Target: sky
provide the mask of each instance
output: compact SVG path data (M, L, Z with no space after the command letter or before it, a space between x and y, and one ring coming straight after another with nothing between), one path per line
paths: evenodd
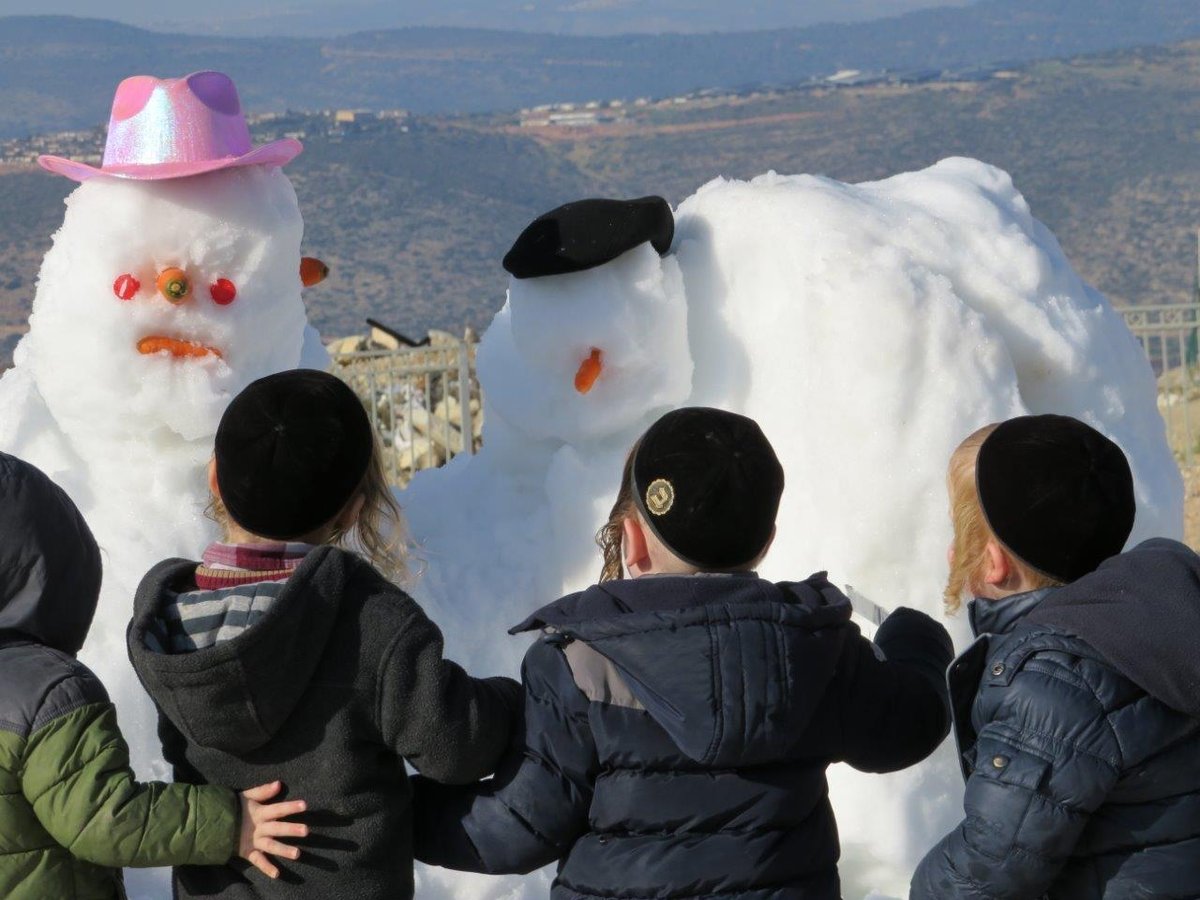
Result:
M107 0L101 5L92 0L0 0L0 15L62 14L112 19L147 28L233 35L331 36L352 31L420 25L469 26L598 35L628 32L690 32L780 28L834 21L861 21L933 6L962 5L970 0L727 0L463 0L453 3L435 0L266 0L255 4L242 0L208 0L204 3L175 0Z

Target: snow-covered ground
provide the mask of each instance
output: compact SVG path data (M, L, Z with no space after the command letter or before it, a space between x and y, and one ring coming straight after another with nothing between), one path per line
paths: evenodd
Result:
M528 641L504 634L531 609L595 579L600 563L591 538L612 503L624 454L641 430L665 409L698 402L756 416L778 449L789 477L776 542L763 574L790 579L823 568L887 606L908 604L939 615L949 529L943 494L944 465L955 443L978 425L1027 411L1075 414L1113 436L1132 457L1140 503L1135 538L1182 532L1182 489L1157 410L1153 375L1133 338L1102 296L1082 282L1004 173L972 160L949 160L928 170L865 185L769 174L749 182L713 181L679 206L674 248L663 259L645 245L594 271L511 283L508 302L484 337L478 365L487 407L483 451L417 477L402 497L425 564L415 592L447 632L449 650L478 674L515 673ZM296 366L307 344L298 270L302 223L291 186L279 171L248 169L172 182L89 181L69 197L65 223L43 265L30 328L0 386L0 446L46 469L81 506L106 553L102 605L83 655L113 693L141 776L163 777L151 709L125 659L124 636L133 588L149 565L168 555L197 555L211 535L203 473L218 415L235 391L259 375ZM845 851L846 897L903 893L912 865L958 816L961 787L947 747L932 762L885 779L836 770L831 778ZM545 897L549 876L492 879L421 869L418 896L468 898ZM183 266L194 282L189 302L173 306L154 297L155 278L167 266ZM221 355L174 359L137 351L147 336L167 337L217 349ZM574 390L574 374L593 349L603 351L604 371L589 394ZM135 900L166 896L164 873L130 873ZM217 304L208 287L219 277L235 282L236 302ZM141 289L124 300L113 287L122 274L136 278Z

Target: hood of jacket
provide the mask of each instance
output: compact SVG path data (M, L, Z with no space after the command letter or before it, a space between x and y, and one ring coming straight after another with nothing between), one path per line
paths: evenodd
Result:
M1076 635L1098 652L1107 663L1163 705L1200 719L1200 655L1197 651L1197 637L1200 633L1200 556L1182 544L1168 539L1153 539L1106 561L1094 572L1049 594L1028 617L1028 622L1053 626Z
M74 656L83 645L96 610L101 582L101 564L99 551L91 531L71 499L40 470L11 455L0 453L0 638L35 641Z
M856 634L849 601L821 573L804 582L776 584L749 575L649 576L637 579L607 582L544 608L512 631L544 629L585 643L611 661L645 709L689 758L710 766L762 764L779 758L802 741L804 730L824 698L848 639Z
M323 654L348 581L364 564L351 554L326 545L310 552L284 585L279 596L258 622L232 639L188 653L165 653L153 648L159 644L152 636L161 613L181 593L194 590L195 561L169 560L151 569L138 588L127 641L131 661L145 689L172 724L194 744L234 754L248 753L269 742L288 719L308 687Z
M968 619L973 634L977 637L987 634L1004 634L1012 630L1046 599L1045 598L1057 588L1043 588L1032 591L1013 595L1000 599L975 598L968 603Z

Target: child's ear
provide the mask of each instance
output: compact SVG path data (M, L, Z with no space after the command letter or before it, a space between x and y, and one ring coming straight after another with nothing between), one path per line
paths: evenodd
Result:
M623 534L622 549L625 568L633 578L645 574L651 570L652 565L649 555L647 538L643 526L636 516L630 515L623 520Z
M1012 562L1007 552L995 539L987 541L984 552L985 558L983 580L985 584L997 587L1005 585L1014 573Z
M207 471L208 485L211 493L214 498L220 500L221 498L217 476L217 470L215 456L209 460Z

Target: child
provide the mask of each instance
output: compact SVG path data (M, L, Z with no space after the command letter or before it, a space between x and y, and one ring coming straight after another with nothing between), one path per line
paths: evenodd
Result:
M75 659L95 614L101 579L100 553L86 523L67 495L37 468L0 452L0 734L0 896L8 900L115 900L123 895L121 868L188 864L221 866L237 853L271 878L277 872L264 853L295 859L299 852L274 838L306 835L306 826L279 821L304 810L302 801L261 805L279 792L279 784L267 784L238 795L224 787L137 783L129 766L129 751L117 725L115 709L94 673Z
M477 872L525 872L560 859L554 898L641 897L839 897L837 829L827 795L825 769L835 760L878 773L914 765L934 750L950 728L942 673L953 653L947 632L925 615L900 609L881 626L874 646L851 623L851 603L820 574L800 583L770 584L753 572L772 541L784 476L772 448L752 419L712 409L690 408L668 413L648 430L630 454L610 522L598 536L606 557L602 584L547 606L514 631L541 630L525 661L526 719L524 741L491 783L450 789L417 780L416 855L424 862Z
M404 761L434 779L466 783L490 773L509 739L519 700L519 686L506 679L475 680L442 656L442 636L413 600L383 574L402 574L403 560L397 553L399 513L383 475L380 454L365 409L348 386L327 373L299 369L255 381L232 401L218 427L209 484L226 521L227 541L210 546L201 563L172 559L153 568L139 588L128 646L136 670L158 705L165 753L182 780L200 783L222 779L253 780L262 772L277 772L321 812L300 862L287 867L279 885L248 871L177 868L176 898L401 898L413 896L409 782ZM352 535L371 561L343 548Z
M913 898L1200 898L1200 626L1200 557L1174 541L1156 539L1120 554L1134 524L1135 504L1131 472L1122 450L1092 428L1071 418L1045 415L1019 418L975 432L952 455L948 480L954 530L947 607L956 611L963 593L971 593L970 622L979 638L949 671L955 727L967 779L964 821L922 861L911 884Z

